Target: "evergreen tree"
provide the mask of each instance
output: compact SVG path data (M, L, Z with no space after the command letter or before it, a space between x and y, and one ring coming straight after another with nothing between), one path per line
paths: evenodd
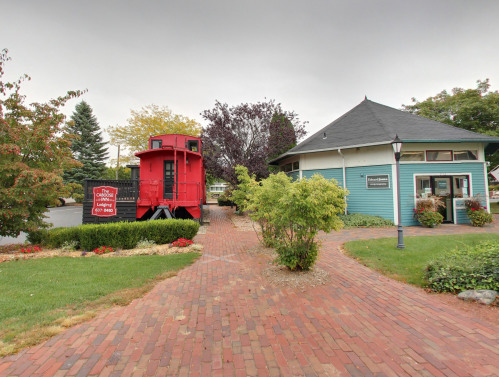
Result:
M96 118L93 114L92 108L84 101L77 104L71 118L72 122L68 122L67 129L69 133L78 136L72 140L71 148L74 158L84 165L64 172L64 180L69 183L75 183L83 185L85 178L94 179L100 179L106 170L105 161L108 156L106 142L103 141L99 125Z

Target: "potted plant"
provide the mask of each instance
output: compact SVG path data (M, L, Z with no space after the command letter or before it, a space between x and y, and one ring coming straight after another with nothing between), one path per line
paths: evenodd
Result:
M445 205L441 198L437 196L429 196L431 197L417 199L416 206L414 210L414 218L424 226L428 227L433 228L439 225L443 222L443 216L439 213L438 208L445 208Z
M488 213L486 207L481 205L481 201L480 194L469 198L465 200L465 204L467 213L472 225L476 227L482 227L487 224L493 222L493 218L492 214Z

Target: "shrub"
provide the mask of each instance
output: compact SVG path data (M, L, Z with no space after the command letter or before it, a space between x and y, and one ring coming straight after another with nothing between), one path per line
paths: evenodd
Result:
M238 179L247 186L246 191L237 196L244 198L244 209L248 210L252 219L259 222L262 228L262 241L265 246L274 246L278 255L274 262L286 266L292 270L306 270L313 266L316 261L319 251L319 244L315 239L319 231L328 232L341 229L344 225L337 215L345 210L345 197L348 192L338 185L335 180L327 180L321 174L316 174L310 179L305 178L294 181L284 173L273 174L260 182L256 182L254 177L249 177L247 168L238 168Z
M443 222L443 217L439 212L435 212L430 210L422 210L414 209L414 218L418 221L423 225L431 228L435 227L439 225Z
M223 197L219 197L218 199L217 197L218 206L229 206L233 205L233 202L228 199L227 199Z
M196 235L199 228L199 224L192 220L163 219L165 220L157 220L138 222L125 222L98 224L89 224L66 228L62 227L49 230L47 237L44 237L42 244L54 248L59 248L66 242L76 241L82 249L92 250L106 244L114 248L131 249L135 248L138 242L145 239L155 242L157 244L168 244L180 238L192 239Z
M379 216L368 215L364 214L353 213L345 215L341 214L337 216L342 220L345 228L366 227L390 227L395 225L391 220L383 218Z
M27 241L33 245L41 244L39 245L45 244L48 239L49 235L49 230L44 228L40 228L40 229L28 232L27 235Z
M63 243L61 248L66 251L73 251L77 249L78 249L78 242L74 240L72 241L66 241Z
M481 289L499 290L499 242L495 241L485 241L475 246L452 250L441 257L428 263L425 269L425 278L428 283L428 287L437 292L458 292L466 290Z
M156 244L154 241L143 238L137 244L135 248L143 249L144 248L149 248L156 245Z

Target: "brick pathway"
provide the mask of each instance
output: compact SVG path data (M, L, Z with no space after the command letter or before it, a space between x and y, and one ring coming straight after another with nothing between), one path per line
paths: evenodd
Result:
M258 243L254 233L236 231L226 215L228 211L215 207L211 216L211 225L206 235L197 235L197 241L205 244L205 254L198 262L180 272L178 276L160 283L147 295L126 307L117 307L103 312L93 320L68 330L45 343L0 360L0 376L82 376L91 375L114 376L269 376L292 375L313 376L499 376L499 330L445 305L416 288L385 278L339 253L336 248L348 239L393 236L397 233L392 229L355 229L325 236L319 267L331 271L332 284L304 291L271 287L259 274L268 260L243 250ZM409 228L404 234L454 234L470 232L497 232L497 228L475 229L465 226L444 226L437 229Z

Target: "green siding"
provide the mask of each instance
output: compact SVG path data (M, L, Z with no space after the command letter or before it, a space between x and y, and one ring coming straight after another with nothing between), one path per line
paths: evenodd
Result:
M350 193L347 198L348 213L359 213L378 216L394 221L394 217L392 171L391 165L379 165L375 166L357 167L346 168L346 186ZM390 177L390 189L367 189L366 175L381 175L387 173Z
M304 170L303 173L303 178L311 178L314 174L318 173L322 175L327 179L335 179L337 180L339 185L343 185L343 173L341 168L339 169L326 169L308 170Z
M392 191L393 183L390 189L367 189L366 179L365 175L389 174L392 180L391 165L380 165L378 166L358 167L346 168L346 186L350 193L347 197L348 213L359 213L380 216L387 219L394 220L393 195ZM303 177L309 178L316 173L322 174L327 179L336 179L340 185L343 185L343 172L341 168L339 169L329 169L311 170L303 171Z
M457 224L462 224L471 223L470 219L469 218L465 209L456 209L456 212Z
M484 197L486 193L484 175L484 163L423 163L419 164L400 164L401 208L402 225L418 225L419 223L413 219L413 215L415 192L414 194L415 185L414 174L427 174L436 175L444 173L471 173L471 185L474 196L479 193ZM457 217L458 223L464 223L468 222L466 214L464 210L457 210Z
M296 172L290 172L286 174L294 179L293 180L293 181L298 180L300 176L300 172L298 171L294 171Z

